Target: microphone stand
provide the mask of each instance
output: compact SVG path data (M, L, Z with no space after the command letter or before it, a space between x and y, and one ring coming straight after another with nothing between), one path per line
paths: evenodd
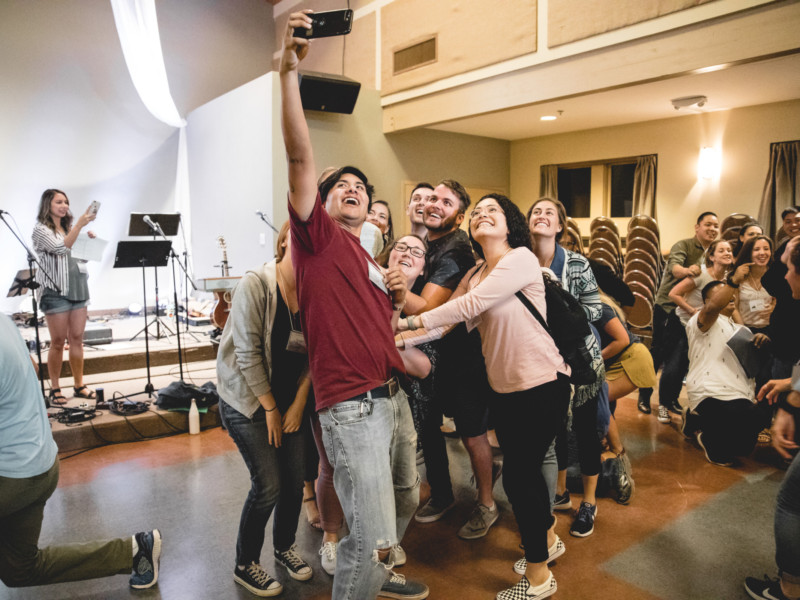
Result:
M184 249L182 253L184 262L183 268L184 276L185 319L186 317L184 332L192 337L196 343L200 341L194 333L190 331L189 316L189 308L188 304L189 300L189 284L191 284L193 290L198 290L193 280L193 275L190 277L188 270L189 266L185 229L183 224L183 220L181 217L180 224L181 233ZM179 321L176 327L179 328Z
M45 391L43 374L40 336L39 331L38 313L37 302L35 292L40 286L34 279L34 264L36 264L41 271L52 285L52 289L60 294L61 290L51 275L42 266L33 252L17 234L4 217L7 211L0 210L0 219L5 225L26 251L27 255L28 268L30 275L29 279L19 284L21 290L25 287L31 290L32 298L33 315L38 366L37 374L40 384L42 396L46 409L50 407Z
M177 284L175 266L175 261L179 264L186 277L188 277L188 271L170 244L170 255L172 262L173 296L173 300L176 308L175 316L176 320L176 333L178 349L178 354L180 378L182 383L184 378L183 371L183 361L181 341L181 334L178 311L178 301ZM154 231L161 236L164 240L169 241L158 223L157 222ZM187 325L188 323L188 301L187 303Z
M275 227L266 217L262 211L257 211L256 213L259 218L267 224L275 233L279 233L279 230L275 228Z

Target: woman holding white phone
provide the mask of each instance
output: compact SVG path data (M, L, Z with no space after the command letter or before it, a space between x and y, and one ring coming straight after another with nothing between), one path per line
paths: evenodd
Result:
M94 399L96 394L83 384L83 336L87 319L87 308L89 297L87 279L88 275L82 263L71 256L71 249L81 230L96 218L97 206L93 204L81 216L74 220L66 193L57 189L47 189L42 194L37 217L32 236L34 248L38 255L40 268L36 270L35 281L40 284L39 305L45 316L51 339L47 362L51 385L49 403L63 406L67 401L60 389L59 382L65 342L69 341L69 361L74 381L74 396L79 398ZM96 237L92 231L86 231L89 237Z

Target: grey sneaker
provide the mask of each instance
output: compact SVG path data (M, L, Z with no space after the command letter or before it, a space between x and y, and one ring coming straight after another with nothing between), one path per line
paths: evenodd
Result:
M455 501L451 501L448 505L442 507L435 504L431 497L417 512L415 516L415 521L422 523L428 523L437 521L441 518L455 505Z
M389 578L383 585L378 595L379 598L388 598L398 600L423 600L429 596L429 590L427 586L419 582L407 580L404 576L389 570Z
M336 542L324 542L319 551L319 555L321 556L321 564L324 571L329 575L333 576L335 572L337 560L337 551L338 547Z
M294 545L287 550L283 551L274 550L275 561L286 568L289 574L294 580L305 581L311 578L313 574L311 567L297 554L296 549Z
M405 551L400 544L397 544L391 548L389 558L390 563L393 563L395 567L399 567L405 565L407 561L407 556Z
M483 537L487 534L490 527L496 522L499 517L499 509L495 503L495 508L491 509L479 503L476 506L467 522L458 532L458 537L467 540L477 539Z
M157 583L159 572L160 559L162 540L160 532L157 528L149 532L141 532L134 535L135 539L139 549L133 559L133 568L129 583L130 587L137 589L144 589L149 588Z
M271 577L258 563L254 562L242 569L237 566L234 570L234 581L255 595L262 597L266 597L275 596L282 593L283 589L282 585Z
M547 563L549 564L565 553L565 545L560 537L556 536L556 540L553 545L550 546L548 550L548 556ZM524 556L514 563L513 570L520 575L524 575L527 567L527 562Z
M658 422L665 424L669 424L671 422L671 418L667 407L663 405L659 405L658 409L657 418Z

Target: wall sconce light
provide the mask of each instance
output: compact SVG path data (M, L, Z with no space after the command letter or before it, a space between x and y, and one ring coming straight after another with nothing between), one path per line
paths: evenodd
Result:
M721 169L721 155L719 149L712 147L703 147L701 150L698 163L698 173L701 178L706 179L712 179L719 176Z

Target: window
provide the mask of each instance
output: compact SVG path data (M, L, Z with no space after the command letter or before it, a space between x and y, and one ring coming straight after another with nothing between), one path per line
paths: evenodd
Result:
M591 194L591 167L567 168L558 167L558 198L564 205L568 215L574 218L583 218L591 216L590 206Z
M613 218L618 217L629 217L633 216L633 196L634 178L636 167L636 163L628 163L624 164L613 164L609 166L610 175L609 204L609 216Z

